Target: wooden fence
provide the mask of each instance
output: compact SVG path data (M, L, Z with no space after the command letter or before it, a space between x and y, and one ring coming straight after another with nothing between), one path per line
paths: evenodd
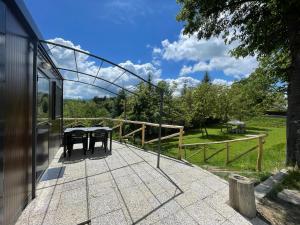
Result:
M144 147L146 143L147 144L153 143L158 141L160 139L156 138L149 140L146 141L145 136L147 127L159 127L159 124L139 121L126 120L122 119L101 117L96 117L98 118L64 118L64 121L69 121L73 122L67 125L71 126L69 125L75 125L83 121L100 121L96 123L100 125L105 125L106 122L109 121L113 123L112 129L117 130L118 128L119 138L120 141L126 139L131 136L135 135L136 133L141 132L141 143L142 147ZM161 140L164 140L179 136L178 137L178 159L181 159L182 157L183 136L184 132L184 126L162 124L161 127L163 128L174 129L178 132L162 137L161 136ZM127 134L123 134L123 126L126 124L131 124L140 125L139 129L134 130Z
M226 150L226 155L225 164L227 165L233 162L251 152L257 149L257 158L256 167L257 171L261 171L261 167L262 161L264 140L267 134L255 135L248 136L248 137L231 140L213 142L185 144L183 143L184 127L182 126L174 125L162 124L162 128L175 129L176 131L175 133L165 136L161 137L161 140L164 140L176 137L178 137L178 159L182 159L183 153L183 148L186 154L186 148L199 146L200 150L192 154L187 158L185 153L185 159L191 158L193 156L203 151L203 158L204 162L212 158L222 152ZM64 121L70 121L69 126L77 124L83 121L89 121L93 122L98 121L97 124L101 125L105 125L108 121L112 123L113 128L118 134L120 142L121 141L138 133L141 132L141 144L143 148L147 144L158 142L159 138L155 138L150 140L146 140L146 132L147 127L159 127L159 124L140 121L136 121L120 119L114 118L98 117L96 118L64 118ZM251 148L232 158L230 158L230 144L238 142L242 142L257 139L257 145ZM130 124L139 125L140 127L126 134L123 134L123 128L125 124ZM216 144L224 146L220 149L219 149L212 154L208 156L208 148L212 145L216 145Z
M251 152L257 149L257 155L256 170L261 172L261 168L263 152L264 139L266 136L266 134L262 134L260 135L252 135L245 138L242 138L231 140L212 142L203 143L183 144L182 143L182 147L185 149L185 153L186 153L186 148L189 147L193 147L198 146L202 147L202 148L188 157L189 158L203 151L203 159L205 163L207 160L212 158L218 154L226 150L226 155L225 164L227 165L242 157ZM254 140L257 139L257 145L254 146L231 159L230 156L230 145L231 143L242 142L252 140ZM217 144L224 145L224 147L223 147L212 154L208 156L207 154L207 150L211 145L215 145ZM185 157L187 160L186 156L185 154Z

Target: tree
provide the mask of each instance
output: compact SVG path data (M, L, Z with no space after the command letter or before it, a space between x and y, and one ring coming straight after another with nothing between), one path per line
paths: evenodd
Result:
M121 115L124 111L125 110L125 106L124 102L126 98L126 94L124 90L122 90L124 89L120 90L118 94L114 99L113 109L112 114L113 117L117 117Z
M182 6L181 10L177 16L177 20L185 21L184 34L192 34L196 32L199 39L204 38L208 39L213 36L222 36L227 44L235 41L239 44L231 53L236 56L244 56L257 54L260 57L275 54L279 52L287 52L290 63L286 72L288 84L288 106L287 129L287 150L286 159L287 165L295 166L296 165L300 166L300 86L300 0L294 0L226 0L222 1L214 0L177 0Z
M193 102L194 102L192 110L194 121L196 120L196 121L200 122L200 127L204 129L207 136L208 134L206 129L206 125L207 119L215 117L216 113L216 106L217 102L216 95L216 86L208 83L201 83L193 92Z
M205 71L202 81L202 83L206 83L210 84L211 83L211 79L208 72L206 71Z

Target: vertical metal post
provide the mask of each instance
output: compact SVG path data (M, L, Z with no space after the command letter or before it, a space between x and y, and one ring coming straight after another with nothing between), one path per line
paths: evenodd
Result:
M161 131L162 125L163 109L163 92L164 91L160 90L160 100L159 115L160 113L159 122L159 130L158 137L159 135L158 140L159 138L158 143L158 153L157 164L157 168L160 168L160 162L161 146Z
M38 45L38 41L35 41L34 45L33 62L33 87L32 92L33 90L32 109L32 198L33 200L36 196L36 153L37 143L36 126L36 122L37 116L36 109L37 89L37 75L38 77L37 70L37 57Z

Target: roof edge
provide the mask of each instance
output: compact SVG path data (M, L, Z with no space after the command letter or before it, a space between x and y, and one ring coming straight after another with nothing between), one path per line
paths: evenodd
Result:
M21 21L22 19L25 23L26 29L28 29L28 31L32 33L32 34L37 40L44 39L42 35L32 17L23 0L4 0L4 1L9 8L13 11L16 12L16 16L18 16Z

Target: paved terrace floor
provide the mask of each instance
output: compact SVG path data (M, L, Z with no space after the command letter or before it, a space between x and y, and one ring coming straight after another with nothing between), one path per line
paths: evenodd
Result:
M105 224L125 225L130 224L171 224L190 225L197 224L212 225L221 224L225 225L240 224L265 224L257 218L248 221L226 204L228 200L228 186L227 182L208 172L196 166L186 164L186 163L165 157L161 157L161 169L156 168L157 157L154 153L141 150L129 145L113 142L113 150L111 155L105 155L103 150L96 150L94 156L89 153L84 158L81 145L77 145L70 158L63 158L61 148L38 185L37 196L26 208L16 224L33 225L42 225Z

